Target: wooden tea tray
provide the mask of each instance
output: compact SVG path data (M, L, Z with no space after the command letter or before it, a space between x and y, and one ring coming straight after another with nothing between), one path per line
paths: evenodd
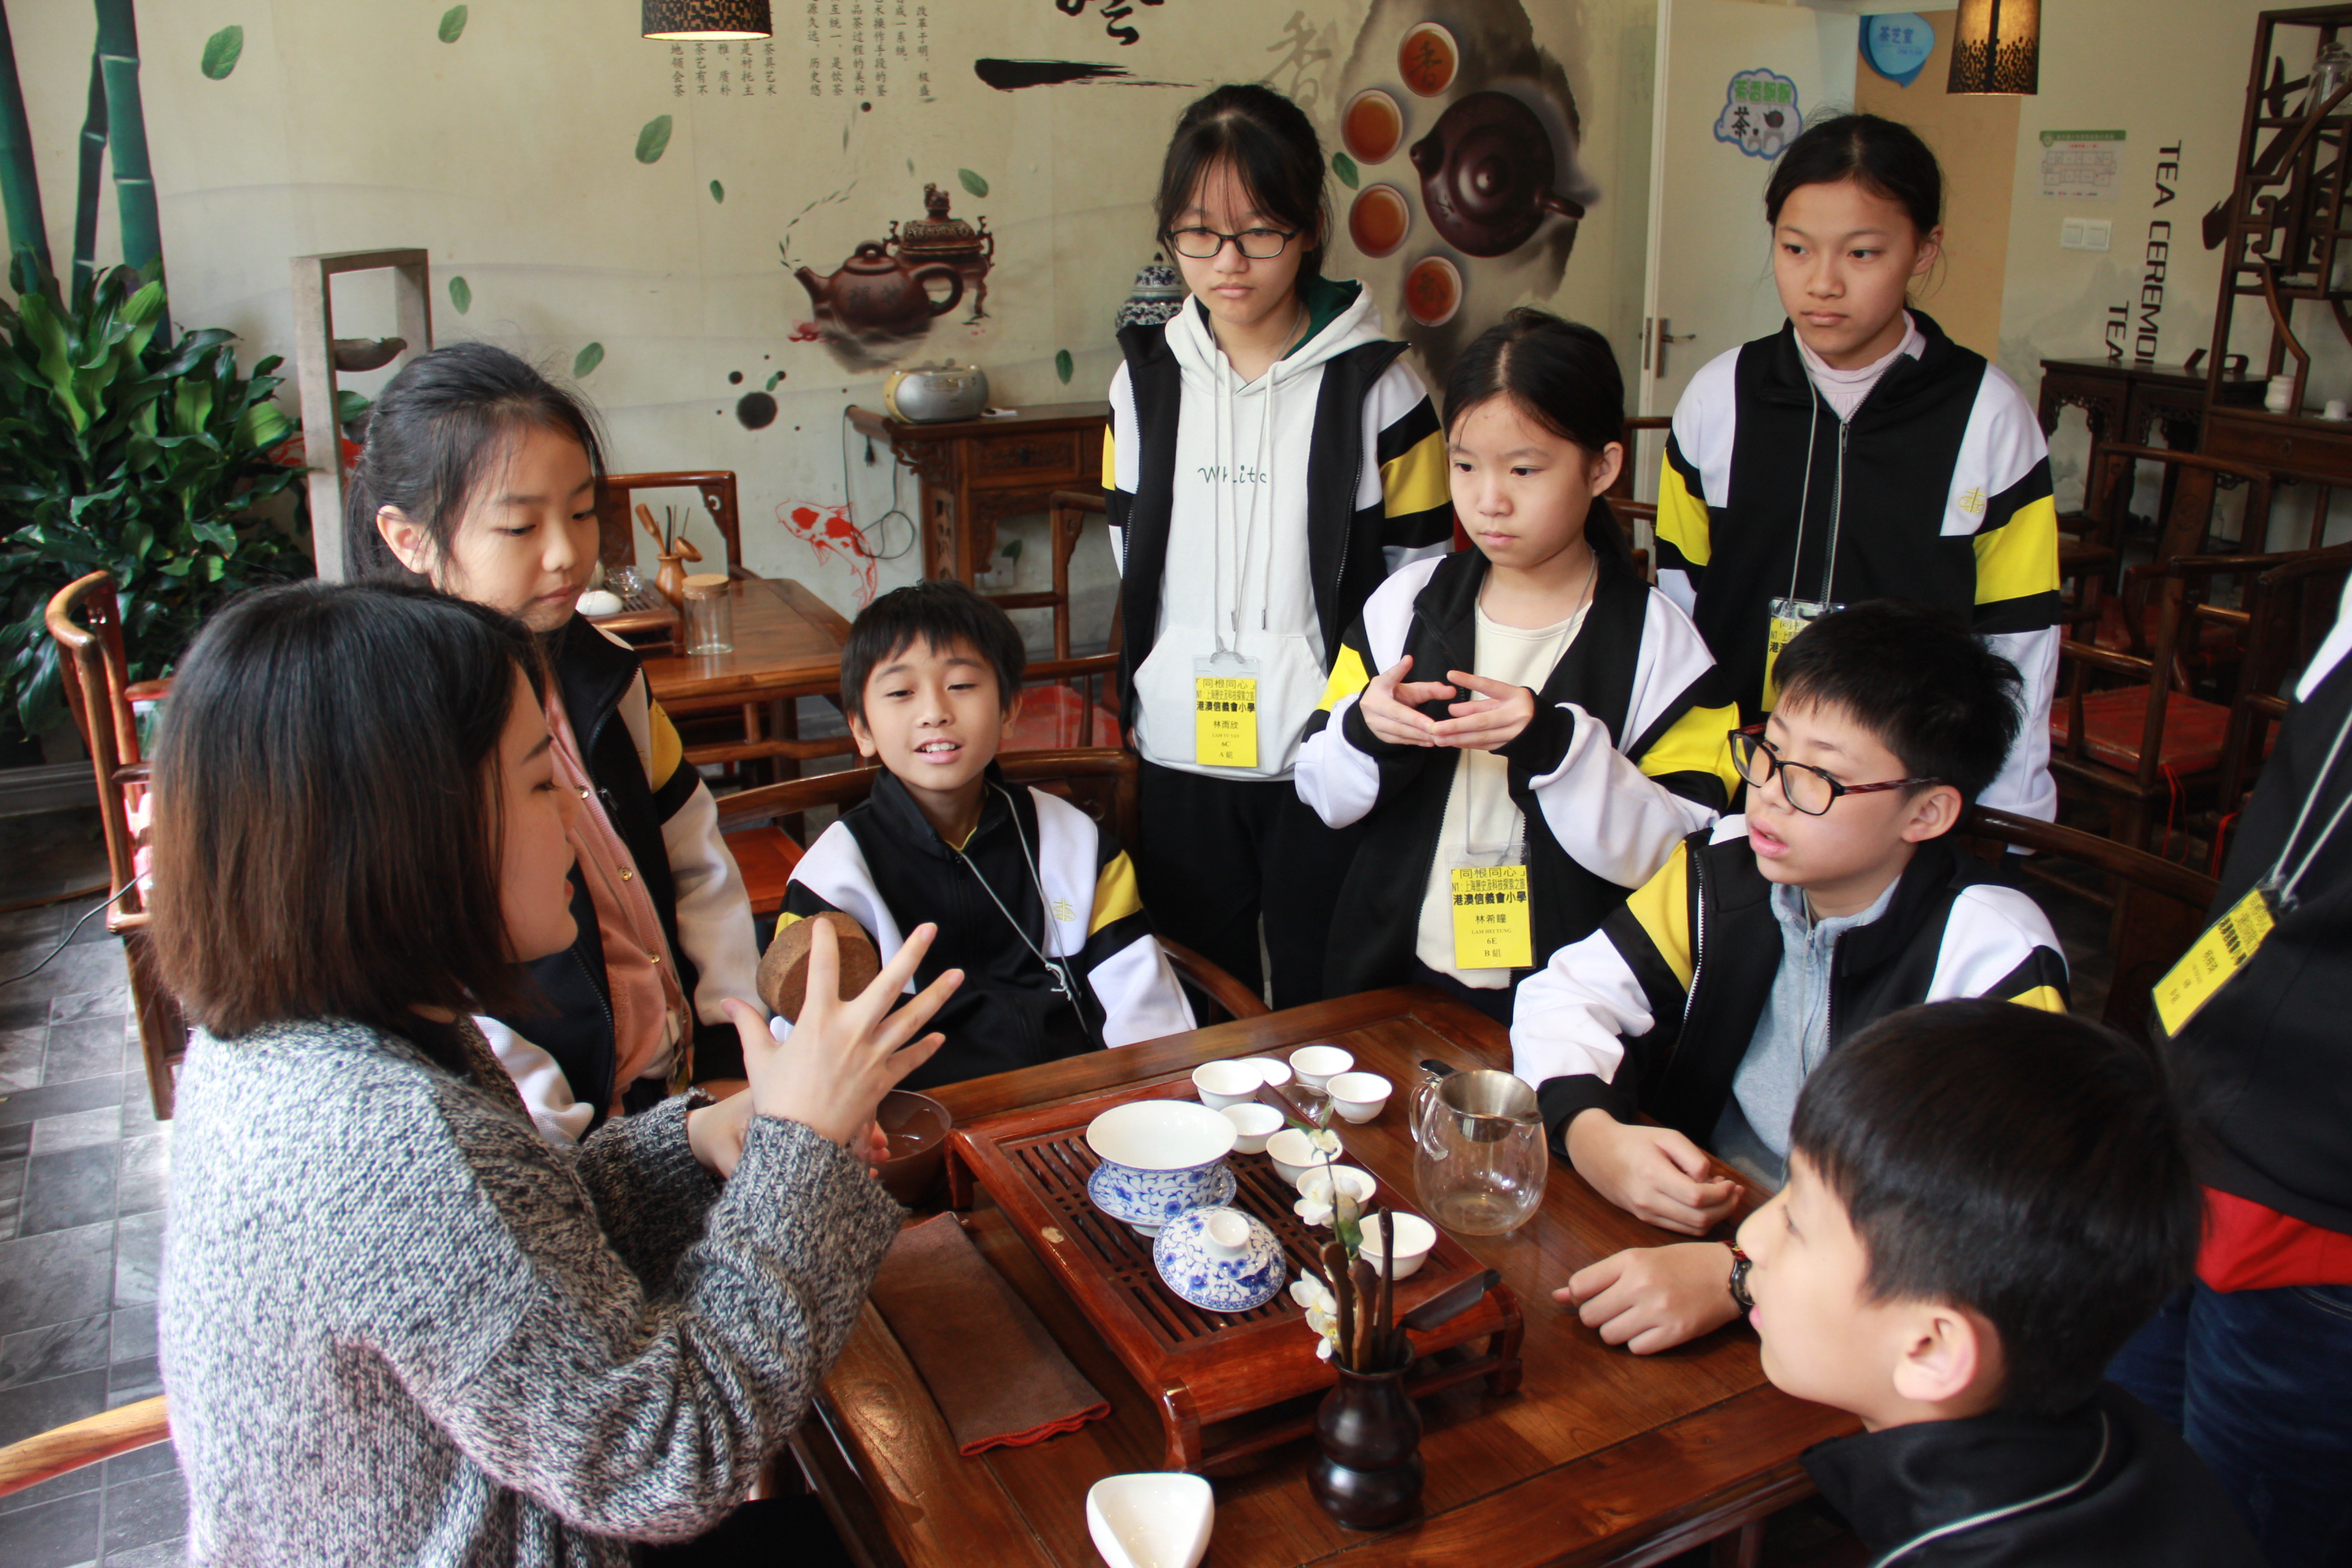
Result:
M624 600L624 609L608 616L590 617L593 625L624 638L640 657L660 657L677 652L677 635L681 618L676 607L649 583Z
M1222 1442L1204 1442L1202 1428L1333 1386L1337 1373L1315 1354L1316 1340L1286 1287L1270 1303L1244 1314L1218 1314L1186 1304L1160 1280L1149 1240L1094 1207L1084 1188L1098 1160L1085 1142L1085 1129L1103 1110L1134 1100L1192 1097L1188 1075L1129 1086L1114 1093L992 1117L950 1132L948 1163L950 1206L971 1208L976 1186L990 1195L1140 1387L1157 1399L1166 1439L1165 1468L1197 1471L1304 1436L1312 1428L1313 1411L1251 1426ZM1522 1321L1515 1294L1498 1283L1470 1309L1432 1331L1410 1335L1419 1357L1406 1384L1416 1396L1483 1376L1495 1394L1511 1393L1519 1382ZM1309 1232L1291 1208L1297 1195L1263 1154L1228 1156L1237 1184L1233 1204L1270 1226L1286 1254L1290 1282L1305 1268L1320 1275L1320 1232ZM1394 1287L1398 1317L1483 1266L1444 1230L1423 1268ZM1420 1211L1383 1180L1375 1201L1400 1212ZM1433 1355L1484 1339L1485 1346L1435 1361Z

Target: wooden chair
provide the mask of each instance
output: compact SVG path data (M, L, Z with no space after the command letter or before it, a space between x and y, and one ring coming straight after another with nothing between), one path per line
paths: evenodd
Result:
M844 807L864 800L884 770L867 767L786 781L720 798L719 823L744 874L755 914L772 914L781 910L791 872L803 847L775 823L823 806ZM1074 802L1122 845L1131 845L1139 817L1137 761L1133 754L1115 747L1002 753L998 763L1008 784L1034 785ZM1163 938L1160 942L1181 979L1232 1018L1255 1017L1269 1011L1261 998L1236 979L1204 958Z
M2035 862L2062 861L2093 871L2105 885L2086 885L2053 875L2051 865L2036 864L2037 879L2106 907L2110 911L2105 951L2115 966L2100 1016L2103 1021L2137 1037L2146 1037L2152 986L2179 960L2203 929L2217 887L2213 878L2148 853L2077 830L1978 805L1964 816L1957 831L1997 862L2014 846L2033 850Z
M88 1416L0 1447L0 1499L100 1461L170 1439L165 1396L159 1395Z
M1120 738L1116 676L1122 639L1121 603L1115 594L1107 652L1074 658L1069 612L1068 565L1087 517L1107 515L1107 503L1099 492L1056 491L1048 500L1055 584L1050 595L992 595L992 601L1009 608L1052 606L1054 613L1054 658L1030 663L1025 671L1022 712L1004 737L1003 751L1055 751L1117 743Z
M188 1030L178 1003L162 983L148 938L150 913L139 879L149 772L142 752L133 702L162 698L169 682L129 682L114 579L101 570L83 576L56 594L46 607L45 625L60 649L69 705L90 757L112 891L129 889L107 908L107 929L122 940L150 1091L157 1119L168 1120L173 1112L176 1069L185 1052Z
M639 543L648 539L633 513L635 490L690 488L698 490L704 505L710 512L727 548L729 576L746 579L754 575L743 565L736 473L726 470L606 474L598 482L594 500L600 525L600 555L607 568L637 563Z
M2274 688L2283 672L2275 658L2256 668L2234 643L2268 607L2257 606L2250 585L2243 608L2215 602L2211 593L2218 579L2247 581L2295 557L2182 555L2142 575L2148 606L2158 622L2143 653L2112 649L2087 639L2071 638L2060 643L2061 683L2051 714L2052 771L2063 795L2087 795L2112 807L2111 837L2132 847L2146 847L2158 803L2165 802L2168 818L2185 815L2189 793L2221 774L2231 731L2231 702L2201 694L2183 649L2197 647L2207 627L2219 627L2231 640L2238 689ZM2094 670L2121 682L2100 689L2090 685Z
M2076 633L2105 649L2147 658L2160 612L2152 592L2166 565L2178 558L2206 555L2223 489L2242 489L2246 498L2236 553L2255 554L2263 552L2273 498L2274 478L2263 469L2170 449L2102 443L2094 454L2082 533L2074 542L2061 541L2061 576L2076 585L2074 619L2090 628ZM2159 493L2163 507L2152 561L2118 571L2137 464L2156 463L2166 470ZM2189 670L2207 671L2235 659L2238 645L2236 631L2225 623L2207 622L2196 627L2184 656Z

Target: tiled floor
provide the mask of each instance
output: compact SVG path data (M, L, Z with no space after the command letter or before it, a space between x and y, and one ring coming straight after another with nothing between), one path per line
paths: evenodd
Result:
M121 950L98 916L39 973L0 988L0 1445L159 1392L154 1304L161 1258L170 1127L154 1121L129 1007ZM164 1444L74 1472L0 1501L0 1561L15 1568L57 1568L100 1563L121 1568L180 1561L186 1502L173 1448ZM0 819L0 906L96 885L106 874L93 815ZM97 898L0 914L0 978L19 973L47 952Z

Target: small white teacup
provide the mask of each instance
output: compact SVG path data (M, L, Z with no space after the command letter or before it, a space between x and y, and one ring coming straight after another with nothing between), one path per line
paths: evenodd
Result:
M1192 1071L1192 1079L1202 1103L1211 1109L1219 1110L1250 1101L1264 1080L1257 1070L1246 1062L1233 1060L1205 1062Z
M1328 1045L1310 1045L1290 1053L1289 1062L1300 1085L1310 1091L1322 1093L1330 1077L1347 1072L1353 1067L1354 1058L1349 1051Z
M1361 1123L1371 1121L1379 1115L1391 1097L1393 1088L1390 1080L1377 1074L1352 1070L1333 1075L1328 1081L1324 1089L1339 1114L1349 1123Z
M1284 1180L1295 1187L1308 1170L1325 1163L1326 1157L1309 1140L1307 1131L1291 1126L1275 1133L1267 1141L1265 1151ZM1341 1157L1343 1150L1335 1150L1329 1157L1334 1162ZM1327 1134L1337 1142L1337 1134Z
M1393 1224L1396 1240L1393 1259L1393 1277L1399 1280L1408 1278L1422 1267L1434 1247L1437 1234L1434 1226L1417 1215L1391 1211L1378 1223L1368 1218L1362 1225L1360 1236L1360 1255L1377 1268L1387 1248L1386 1226Z
M1250 1101L1223 1107L1220 1112L1234 1124L1240 1135L1235 1146L1236 1152L1250 1154L1264 1152L1269 1139L1282 1129L1285 1122L1281 1113L1270 1107Z

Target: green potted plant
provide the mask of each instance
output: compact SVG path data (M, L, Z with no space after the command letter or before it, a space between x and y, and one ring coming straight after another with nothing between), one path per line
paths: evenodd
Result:
M65 716L58 652L42 622L47 601L72 579L101 567L115 575L131 679L163 676L208 612L224 598L254 584L310 574L313 565L293 539L254 510L257 503L297 486L302 471L276 456L298 426L270 402L280 358L268 356L240 376L229 331L214 328L164 340L165 291L157 268L118 268L95 274L67 298L37 258L21 251L9 268L16 301L0 304L0 731L38 737Z

